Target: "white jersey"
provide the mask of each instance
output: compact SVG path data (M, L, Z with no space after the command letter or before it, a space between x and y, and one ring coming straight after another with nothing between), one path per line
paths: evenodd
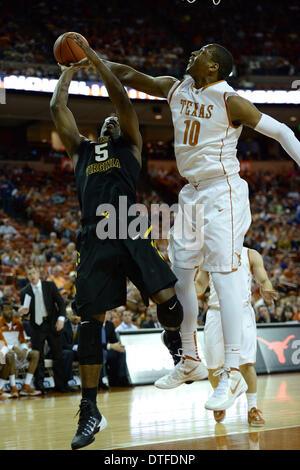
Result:
M180 81L176 81L169 91L167 98L171 110L174 127L174 142L177 165L180 175L193 184L205 180L225 175L229 176L238 173L240 169L239 161L236 157L236 151L237 142L242 130L242 126L233 126L227 108L227 96L238 94L232 89L224 79L198 89L194 88L194 79L190 77Z
M252 281L252 276L250 263L249 256L249 249L243 246L240 262L241 263L238 269L238 271L241 281L241 287L243 304L244 306L250 304L251 306L251 299L252 291L251 293ZM209 275L209 281L210 293L208 303L208 308L215 308L219 309L220 307L219 300L215 289L212 280L210 273Z

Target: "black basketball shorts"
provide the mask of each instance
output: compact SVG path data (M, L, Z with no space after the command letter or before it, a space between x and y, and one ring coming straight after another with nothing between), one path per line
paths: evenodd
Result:
M78 255L76 270L76 305L78 313L84 321L92 315L98 314L126 304L127 288L127 277L138 288L146 305L148 305L148 299L157 292L168 287L174 286L177 280L173 272L157 248L154 240L141 238L134 240L129 238L124 240L99 239L96 234L96 225L86 225L80 231L76 244Z

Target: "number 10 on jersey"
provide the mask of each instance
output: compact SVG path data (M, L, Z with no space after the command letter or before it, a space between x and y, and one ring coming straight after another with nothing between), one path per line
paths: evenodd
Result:
M193 146L197 145L200 131L200 122L196 120L184 120L185 128L183 143L186 144Z

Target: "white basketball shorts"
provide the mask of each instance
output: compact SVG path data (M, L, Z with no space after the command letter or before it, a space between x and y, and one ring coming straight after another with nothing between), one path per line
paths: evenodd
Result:
M178 201L179 211L175 218L175 222L170 231L170 236L168 250L169 259L174 266L187 269L193 269L199 266L203 262L202 269L208 272L230 272L238 268L245 235L250 225L251 221L248 186L247 182L237 175L220 177L199 183L197 186L190 184L185 185L180 192ZM191 230L182 230L178 232L178 226L177 222L183 213L184 227L191 227L195 235L192 242Z
M209 308L207 312L204 330L204 354L208 369L216 369L224 364L224 344L220 310L211 308ZM251 304L243 307L242 318L242 331L240 355L240 365L251 363L253 365L256 361L257 339L255 314Z

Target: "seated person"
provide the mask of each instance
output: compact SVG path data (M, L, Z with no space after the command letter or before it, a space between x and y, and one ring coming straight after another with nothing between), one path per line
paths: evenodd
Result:
M8 303L2 304L2 316L0 319L0 329L6 342L7 348L5 356L9 365L9 372L10 392L13 398L18 398L19 394L15 381L16 369L25 368L27 369L25 380L19 395L32 396L40 395L42 393L31 386L31 382L39 360L39 352L35 350L30 349L27 344L25 338L23 325L21 321L14 318L14 310L12 305Z
M74 361L78 361L78 329L80 324L81 318L73 311L71 307L67 307L66 312L66 317L63 330L62 331L62 339L63 351L64 363L65 377L67 382L73 378L73 369L72 365Z
M150 319L145 321L141 324L141 328L163 328L158 320L156 308L150 311Z
M138 330L138 327L133 324L132 319L133 315L130 311L126 310L122 313L122 322L115 330L116 332L132 330Z
M126 354L124 345L121 344L117 337L113 323L109 320L110 316L107 312L103 326L102 342L104 351L104 360L100 375L99 388L105 389L109 388L103 383L103 379L107 374L109 383L112 386L129 386L130 384L128 377L128 372L126 362Z

